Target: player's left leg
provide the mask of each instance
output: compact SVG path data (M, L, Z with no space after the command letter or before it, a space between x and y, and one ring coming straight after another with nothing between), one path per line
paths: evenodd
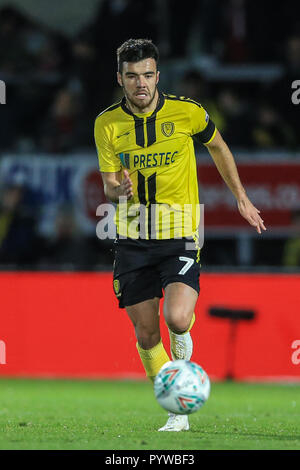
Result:
M165 291L164 316L169 329L171 352L173 360L180 359L190 360L192 355L193 348L193 344L190 331L195 321L195 316L194 311L198 295L197 291L188 285L180 282L176 282L167 285Z
M189 330L193 323L195 306L198 298L198 292L190 286L182 282L172 282L165 287L164 306L164 318L170 330L176 334L180 335L185 333Z
M165 289L164 306L164 316L169 329L171 354L173 360L178 359L183 359L190 360L193 349L193 344L190 332L195 320L195 316L194 311L198 296L198 292L188 285L181 282L174 282L167 285ZM189 425L188 416L169 413L169 417L165 426L159 429L159 431L180 431L189 429Z

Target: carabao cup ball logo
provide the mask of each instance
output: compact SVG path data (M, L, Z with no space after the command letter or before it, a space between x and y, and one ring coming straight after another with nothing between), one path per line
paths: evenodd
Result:
M196 363L184 360L177 360L166 363L161 369L155 379L154 386L154 392L157 400L162 407L168 411L178 414L190 414L195 412L202 407L208 398L210 391L210 381L205 371Z

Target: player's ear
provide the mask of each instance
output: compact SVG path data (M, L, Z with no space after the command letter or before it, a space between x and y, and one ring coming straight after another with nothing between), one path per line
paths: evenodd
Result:
M157 71L156 78L156 85L159 81L160 71Z
M120 86L123 87L122 77L120 72L117 72L117 81Z

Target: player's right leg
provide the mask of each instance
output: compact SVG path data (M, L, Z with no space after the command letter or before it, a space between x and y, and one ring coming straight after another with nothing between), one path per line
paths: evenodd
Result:
M137 348L142 362L147 376L153 383L156 376L163 365L170 360L168 355L165 350L160 336L159 319L159 298L155 298L144 301L132 306L126 307L126 310L134 326L137 340ZM169 413L169 417L166 425L159 429L159 431L180 431L189 429L189 425L187 416Z
M159 316L159 298L155 298L146 300L137 304L126 307L126 311L133 324L137 340L137 349L144 367L147 377L153 382L161 367L170 360L168 355L165 350L160 337Z
M164 363L170 360L161 341L159 323L159 301L162 296L162 291L159 276L153 263L153 259L142 242L138 243L131 243L127 241L117 242L115 252L114 275L114 290L119 302L120 308L125 308L129 317L133 324L137 340L137 349L145 369L146 374L152 382Z

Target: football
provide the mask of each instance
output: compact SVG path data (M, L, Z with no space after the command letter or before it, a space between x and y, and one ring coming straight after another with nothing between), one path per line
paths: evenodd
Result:
M177 414L190 414L195 412L201 408L208 399L210 392L210 381L208 376L201 366L193 362L185 360L170 361L163 365L156 377L154 383L154 394L159 404L167 411Z

